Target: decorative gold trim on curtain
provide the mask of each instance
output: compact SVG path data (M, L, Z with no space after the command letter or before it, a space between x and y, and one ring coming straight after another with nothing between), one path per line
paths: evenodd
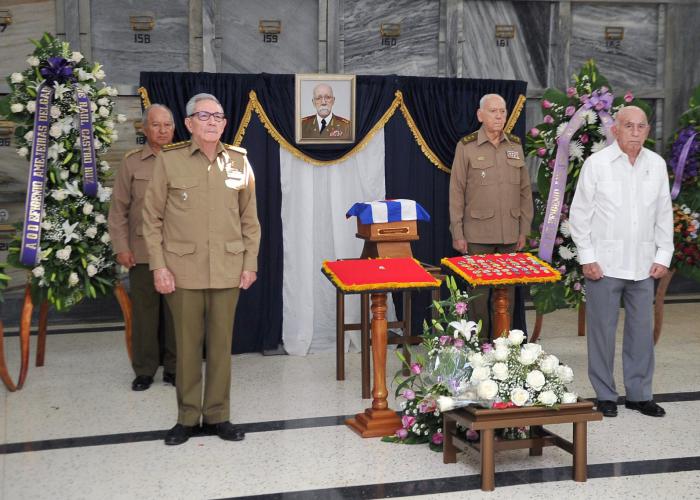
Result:
M526 97L521 94L518 99L504 128L505 132L510 133L514 127L518 120L524 106L526 102Z
M151 105L151 102L148 93L147 89L144 87L139 87L137 91L140 94L143 108L145 109Z
M428 145L422 135L404 102L400 91L397 92L401 98L401 111L407 124L413 135L414 139L427 159L439 169L449 174L452 170L444 165Z

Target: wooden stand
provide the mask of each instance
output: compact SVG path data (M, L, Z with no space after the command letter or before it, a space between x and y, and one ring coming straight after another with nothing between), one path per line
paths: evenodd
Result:
M529 449L530 456L540 456L544 446L557 446L573 455L573 481L585 482L587 478L587 422L602 420L602 414L593 410L593 403L588 401L580 401L572 404L563 404L557 409L538 407L532 407L497 409L484 409L471 406L443 413L443 427L445 437L443 451L443 463L455 463L457 450L465 451L469 448L479 449L481 458L481 489L485 491L495 490L495 451L515 449ZM494 435L497 428L531 426L531 437L523 440L501 440ZM543 425L573 423L573 443L543 428ZM480 441L476 443L466 441L455 434L457 424L470 429L480 431Z
M396 412L388 408L386 381L386 357L387 335L386 304L387 293L371 293L372 327L372 354L374 383L372 407L345 422L348 426L364 438L385 436L393 434L401 425L401 421Z
M585 323L586 307L584 302L578 307L578 336L585 336L586 321ZM543 315L539 313L536 313L536 320L534 329L530 339L528 340L531 342L537 342L540 336L542 328L543 322Z

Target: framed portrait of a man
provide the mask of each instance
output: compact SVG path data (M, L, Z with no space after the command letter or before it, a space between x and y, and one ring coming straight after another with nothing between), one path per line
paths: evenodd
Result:
M355 142L355 75L309 74L297 74L295 80L295 139L298 144L318 144L351 143Z

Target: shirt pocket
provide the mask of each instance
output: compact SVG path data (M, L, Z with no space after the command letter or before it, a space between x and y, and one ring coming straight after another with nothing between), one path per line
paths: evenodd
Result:
M645 206L650 206L655 204L657 200L657 184L650 180L648 181L644 181L641 183L641 187L642 201Z
M147 188L151 179L151 172L137 171L133 175L133 190L132 195L135 200L141 201L144 199Z
M623 250L623 240L599 240L596 245L596 255L597 261L601 267L604 274L610 271L618 270L621 266Z
M622 196L621 183L618 181L603 181L598 183L598 190L599 192L597 198L604 204L609 204L613 206L618 207L622 205Z
M199 181L197 178L189 177L184 177L180 178L174 178L170 181L168 195L168 204L174 209L180 211L186 211L196 207L197 189L199 185Z
M225 277L232 278L239 278L243 269L243 252L245 251L245 247L241 241L227 241L224 245L225 252L222 273Z
M492 162L482 161L477 161L472 164L472 174L471 183L479 185L489 185L497 183L497 172Z
M194 256L196 249L196 244L193 242L169 241L165 241L164 245L166 265L176 276L183 277L187 277L191 269L194 265Z
M507 159L508 182L512 184L520 184L521 180L522 170L525 164L522 159Z

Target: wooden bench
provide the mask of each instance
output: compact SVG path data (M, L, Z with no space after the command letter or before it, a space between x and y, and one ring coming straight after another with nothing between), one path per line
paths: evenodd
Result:
M538 407L520 407L501 409L488 409L472 406L457 409L443 413L443 430L444 434L443 463L455 463L457 450L466 451L467 447L480 450L481 466L481 489L485 491L495 490L495 451L515 449L529 449L530 456L540 456L544 446L557 446L573 455L573 481L585 482L587 478L587 422L602 420L602 414L593 410L593 402L581 401L562 405L557 409ZM495 430L512 427L526 427L530 427L530 438L518 440L503 440L495 436ZM573 423L573 443L547 430L542 426L563 423ZM457 425L480 432L480 442L470 442L457 435Z

